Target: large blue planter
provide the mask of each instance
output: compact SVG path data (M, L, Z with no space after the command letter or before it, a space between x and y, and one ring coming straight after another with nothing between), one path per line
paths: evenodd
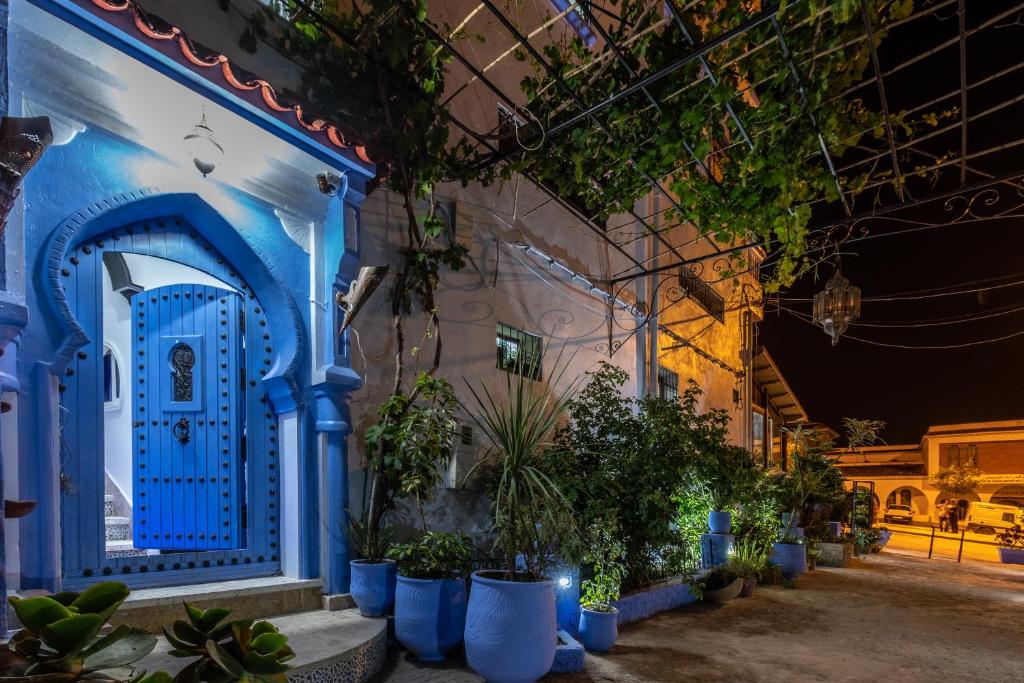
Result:
M385 615L394 603L396 579L396 563L390 559L380 563L369 563L364 560L354 560L350 562L351 572L350 592L362 616L377 617Z
M489 683L531 683L548 673L554 660L557 644L555 596L555 582L550 580L538 582L517 582L502 580L503 572L491 572L473 573L465 631L465 651L468 664Z
M771 562L779 566L783 575L787 578L792 579L806 572L807 567L806 560L806 546L801 544L773 543L772 549Z
M998 551L1001 563L1016 564L1024 564L1024 550L1004 547L998 547Z
M461 579L439 579L429 580L410 578L398 575L395 599L395 635L399 642L415 654L419 660L429 662L440 662L463 638L467 608L465 582Z
M598 652L606 652L610 650L616 641L618 633L617 627L618 617L618 610L614 608L609 612L595 611L584 607L581 611L579 626L580 640L587 650Z
M715 534L729 534L731 530L731 511L710 511L708 519L710 533Z

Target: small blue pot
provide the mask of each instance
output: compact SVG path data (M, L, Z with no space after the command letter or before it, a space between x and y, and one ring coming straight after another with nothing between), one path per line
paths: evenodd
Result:
M789 579L793 579L807 571L806 553L806 546L801 544L773 543L772 549L771 562L779 566L784 576Z
M731 530L731 511L710 511L708 519L710 533L715 534L729 534Z
M557 643L555 596L555 582L550 580L537 582L518 582L502 580L503 572L474 572L465 627L465 651L468 664L489 683L532 683L549 672L554 661Z
M392 560L386 560L380 563L369 563L364 560L354 560L350 562L351 572L350 592L362 616L377 617L385 615L391 608L395 601L396 571L396 563Z
M399 642L416 655L419 660L427 662L439 662L444 660L447 653L463 639L467 605L465 583L463 579L416 579L398 575L395 599L395 635Z
M615 607L609 612L595 611L584 607L581 611L579 626L579 633L580 639L586 649L595 652L608 652L616 642L618 633L617 628L618 611Z

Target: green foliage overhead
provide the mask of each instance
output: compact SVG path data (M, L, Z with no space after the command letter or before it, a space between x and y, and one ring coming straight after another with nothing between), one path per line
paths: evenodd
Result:
M81 593L67 592L54 595L25 598L12 597L8 599L23 626L10 640L0 679L29 683L33 681L136 680L142 678L142 673L136 673L130 666L150 653L156 644L156 637L146 631L121 624L105 635L100 635L101 629L129 595L128 587L118 582L99 582Z
M776 15L798 67L802 88L797 86L787 66L771 21L766 22L710 51L706 57L719 81L714 85L696 59L640 91L621 99L563 133L545 138L538 151L519 154L502 171L529 173L600 218L629 211L650 189L646 176L662 179L679 203L666 214L674 221L695 223L703 233L725 243L742 244L757 240L777 262L770 288L789 283L810 264L805 255L811 202L819 198L838 199L838 192L821 153L820 133L834 159L867 135L884 136L884 118L867 110L860 100L838 96L862 78L870 59L860 0L805 0L781 4ZM591 108L630 84L667 67L692 51L692 46L674 23L664 27L661 9L646 0L620 0L615 8L622 21L601 21L616 44L624 47L625 65L604 51L589 50L578 38L545 48L543 55L561 79ZM685 4L686 27L697 43L705 43L743 24L761 10L762 2L699 0ZM553 76L531 61L535 73L522 81L531 119L548 129L580 113L580 109ZM868 12L880 41L888 24L910 14L913 0L890 1L868 0ZM857 192L879 176L844 178L844 190ZM724 106L731 105L754 142L751 149ZM895 118L913 133L914 124ZM539 138L539 125L528 128Z
M469 538L462 534L435 532L428 531L419 538L409 542L395 545L388 551L387 556L397 562L399 574L408 578L423 579L452 579L465 576L470 570L473 549Z

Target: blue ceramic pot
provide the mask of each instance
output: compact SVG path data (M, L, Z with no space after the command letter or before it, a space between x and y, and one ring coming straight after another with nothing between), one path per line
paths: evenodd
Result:
M395 635L399 642L416 655L419 660L427 662L440 662L463 638L467 608L465 582L461 579L416 579L398 575L395 599Z
M779 566L783 575L787 578L792 579L806 572L807 568L806 559L806 546L802 544L773 543L772 550L771 562Z
M350 562L351 572L350 592L362 616L377 617L385 615L394 603L396 579L396 563L392 560L386 560L380 563L369 563L364 560L354 560Z
M606 652L610 650L616 641L618 632L617 628L618 610L613 607L611 612L595 611L584 607L581 611L579 626L579 635L582 643L587 650L598 652Z
M715 534L729 534L731 530L731 511L710 511L708 519L710 533Z
M473 573L465 631L465 651L468 664L489 683L532 683L549 672L554 660L557 644L555 594L555 582L550 580L534 582L503 581L504 572L491 572Z

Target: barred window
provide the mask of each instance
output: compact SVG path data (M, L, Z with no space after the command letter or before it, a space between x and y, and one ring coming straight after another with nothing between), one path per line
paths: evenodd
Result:
M679 395L679 378L678 374L662 366L659 366L658 373L658 396L663 399L674 400L678 399Z
M538 336L498 322L496 329L497 368L525 376L539 381L542 377L542 360L543 352L542 339Z

